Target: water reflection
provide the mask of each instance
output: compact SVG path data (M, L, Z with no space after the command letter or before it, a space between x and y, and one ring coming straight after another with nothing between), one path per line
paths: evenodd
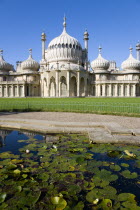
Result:
M19 145L18 140L24 140L32 138L35 138L39 140L46 140L46 136L44 135L39 134L35 132L23 131L16 131L4 129L0 129L0 152L4 152L9 150L10 151L18 152Z

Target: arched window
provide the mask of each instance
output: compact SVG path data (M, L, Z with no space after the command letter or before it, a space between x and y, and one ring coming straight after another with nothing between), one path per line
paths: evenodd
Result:
M62 47L63 48L65 48L65 44L63 42Z
M55 46L56 49L58 47L56 43Z
M54 45L52 45L52 50L54 47Z
M76 49L78 49L78 45L76 45Z
M61 44L58 44L58 48L61 48Z
M68 48L68 44L66 44L66 48Z
M72 45L70 43L69 47L72 48Z
M75 48L75 43L73 46L74 50Z

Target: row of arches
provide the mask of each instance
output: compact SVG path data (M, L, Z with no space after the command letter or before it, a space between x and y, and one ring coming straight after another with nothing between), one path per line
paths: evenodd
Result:
M23 86L19 85L21 86L12 86L14 87L10 86L3 86L2 85L1 90L0 93L1 91L1 96L4 97L22 97L23 95Z
M75 76L71 77L71 78L69 82L69 89L68 91L68 86L66 78L63 75L60 79L59 84L59 96L62 97L66 97L68 96L68 92L69 90L69 95L70 97L74 97L77 96L77 81ZM56 89L57 89L56 85L56 81L54 77L51 77L50 82L48 86L48 93L49 97L56 97ZM80 80L80 84L79 95L81 96L85 96L86 94L86 92L85 81L83 77ZM44 87L45 85L44 89L46 92L47 82L45 77L44 82Z

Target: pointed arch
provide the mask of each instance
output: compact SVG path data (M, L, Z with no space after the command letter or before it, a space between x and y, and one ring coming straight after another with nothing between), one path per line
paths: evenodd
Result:
M55 78L52 76L50 80L49 91L50 95L49 93L50 97L55 97L56 95L56 87Z
M63 75L60 79L60 96L63 96L61 97L67 96L67 86L66 79Z
M43 81L44 91L44 96L47 96L47 79L45 77Z
M70 96L77 96L77 86L76 77L74 76L72 76L70 80Z

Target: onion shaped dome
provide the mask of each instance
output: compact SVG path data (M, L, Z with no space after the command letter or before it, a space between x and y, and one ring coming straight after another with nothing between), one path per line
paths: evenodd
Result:
M3 57L3 50L0 50L0 70L4 71L8 71L13 70L13 66L5 61Z
M132 49L134 49L130 47L129 51L130 49L130 54L127 60L123 61L123 62L121 66L123 70L140 70L140 61L134 58L132 54Z
M32 58L32 49L29 49L29 55L28 59L22 62L21 64L21 68L24 70L32 70L36 71L39 70L40 65L39 64L39 63Z
M138 41L136 45L136 49L137 47L140 48L140 42Z
M59 36L55 38L50 42L48 46L46 58L47 62L65 61L68 61L76 63L78 59L80 62L82 62L82 49L81 45L78 41L78 40L71 36L66 32L66 19L64 16L63 30L62 34Z
M102 71L100 70L105 71L109 68L110 62L102 57L101 53L101 49L103 48L99 47L99 54L97 58L91 62L91 66L94 71L97 71L99 70Z

